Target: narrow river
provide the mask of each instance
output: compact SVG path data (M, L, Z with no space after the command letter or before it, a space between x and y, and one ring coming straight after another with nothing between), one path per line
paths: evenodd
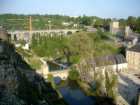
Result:
M70 105L95 105L95 99L92 97L86 96L81 90L77 88L78 89L74 89L70 87L62 87L64 88L60 88L60 91L62 95L63 96L65 101Z

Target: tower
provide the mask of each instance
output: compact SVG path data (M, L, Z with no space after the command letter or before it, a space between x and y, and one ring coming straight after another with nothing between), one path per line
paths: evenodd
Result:
M29 31L32 31L32 17L30 15L29 20Z
M125 29L125 37L127 37L129 35L130 31L130 27L128 26L126 26Z
M33 17L29 16L29 44L32 38L32 18Z
M110 24L110 31L112 34L116 34L118 32L119 28L119 22L117 21L112 21Z

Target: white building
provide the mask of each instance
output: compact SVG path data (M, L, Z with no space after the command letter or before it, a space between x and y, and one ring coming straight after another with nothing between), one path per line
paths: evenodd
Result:
M62 25L64 26L68 26L72 23L66 22L62 22Z
M130 36L126 36L124 39L124 46L128 48L130 48L134 46L138 43L139 39L139 37L132 35Z
M54 77L58 77L65 80L66 79L67 79L69 72L69 71L68 67L62 64L58 63L54 61L46 61L42 59L41 58L41 63L42 61L43 65L40 71L37 72L42 75L43 75L44 78L47 78L48 76L48 74L52 74Z
M119 27L119 22L117 21L112 21L110 24L110 31L112 34L116 34L121 33L121 31Z
M26 43L22 48L25 50L29 50L29 43Z

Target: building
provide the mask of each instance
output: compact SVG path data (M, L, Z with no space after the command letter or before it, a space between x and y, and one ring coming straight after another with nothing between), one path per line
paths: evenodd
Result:
M124 37L124 46L128 48L130 48L137 44L139 40L140 39L136 36L133 35L129 36Z
M125 29L125 34L126 38L131 32L132 34L132 29L131 31L130 26L126 26Z
M73 24L74 29L75 28L78 28L78 24Z
M112 28L114 28L118 29L119 27L119 22L117 21L113 21L111 24Z
M125 58L122 54L118 54L116 55L111 55L100 57L95 58L95 67L96 65L95 71L97 69L101 69L106 70L104 69L109 69L115 72L118 72L123 71L127 69L127 63Z
M64 26L68 26L72 24L69 22L62 22L63 27Z
M135 46L135 45L140 43L140 34L133 32L132 31L129 27L126 27L125 32L125 36L123 38L123 42L125 47L130 48L134 46Z
M8 33L10 36L12 41L25 40L23 41L30 42L32 37L35 36L39 36L37 35L44 36L51 36L51 37L56 35L59 36L67 36L69 32L74 33L80 30L77 29L54 29L50 30L34 30L30 31L26 30L22 30L8 31Z
M126 26L124 31L123 29L122 31L123 33L119 35L117 34L115 42L116 40L117 44L118 44L127 48L131 48L131 47L135 46L135 45L140 43L140 34L136 33L131 30L129 26Z
M128 67L132 69L136 69L136 70L140 69L140 44L138 44L136 45L131 48L127 49L126 54L126 58L128 63Z
M93 32L94 33L98 31L97 29L91 26L85 26L85 27L88 33L89 32Z
M86 71L85 68L83 69L82 65L80 70L79 68L80 71L79 71L81 79L85 81L91 82L93 79L93 77L92 77L94 73L94 71L98 71L103 73L104 74L106 70L109 71L107 70L114 72L114 73L119 72L125 71L127 68L127 62L124 56L120 54L116 54L118 55L110 55L99 57L97 57L88 61L87 64L90 65Z
M119 28L119 22L117 21L112 21L110 24L110 31L112 34L116 34L120 31Z
M47 61L48 71L48 73L53 75L55 77L60 77L62 79L67 79L69 71L67 66L61 63L59 63L56 61Z
M43 59L41 59L41 61L43 64L43 66L42 66L40 71L37 72L42 75L43 75L44 78L47 78L48 76L48 74L52 74L54 77L58 77L65 80L66 79L67 79L69 72L68 66L65 65L61 63L59 63L55 61L47 61Z

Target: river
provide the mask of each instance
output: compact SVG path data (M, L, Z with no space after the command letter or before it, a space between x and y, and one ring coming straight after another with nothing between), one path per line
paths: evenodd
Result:
M94 97L90 97L85 95L79 88L74 88L74 89L70 87L66 86L68 87L64 87L60 88L60 92L64 98L65 101L70 105L95 105L95 101Z

